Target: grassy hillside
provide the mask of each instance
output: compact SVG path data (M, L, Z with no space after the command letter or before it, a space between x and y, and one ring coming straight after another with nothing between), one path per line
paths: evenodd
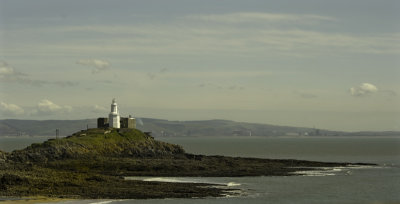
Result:
M179 153L184 153L183 149L180 146L154 140L151 136L147 135L136 129L113 129L111 128L101 129L93 128L95 129L84 130L67 137L56 139L50 139L42 143L36 143L24 149L12 152L11 157L13 160L22 161L26 161L45 162L54 160L85 157L85 158L102 156L113 157L160 157L173 155Z

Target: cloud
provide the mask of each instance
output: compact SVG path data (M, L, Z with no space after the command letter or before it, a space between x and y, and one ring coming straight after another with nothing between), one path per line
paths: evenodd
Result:
M164 74L168 72L168 69L167 68L163 68L161 69L160 69L158 73L147 73L147 77L151 80L152 80L159 76L160 75Z
M167 68L163 68L158 72L163 73L169 72L168 71L168 69Z
M37 81L36 82L28 78L28 75L24 73L20 72L16 70L10 65L6 62L4 61L0 61L0 79L1 81L12 82L19 82L35 84L39 85L43 82Z
M242 86L232 85L226 88L230 89L228 90L241 90L245 88Z
M369 95L374 93L378 91L378 89L375 85L368 83L363 83L358 86L352 87L351 86L350 91L351 95L354 96L359 97Z
M246 88L244 86L234 85L236 84L226 86L222 85L215 84L211 83L202 83L197 86L200 88L207 88L218 89L233 90L231 91L236 90L242 90Z
M7 82L17 83L22 84L35 86L50 85L55 85L63 87L71 86L75 86L77 84L76 82L66 81L48 81L33 79L29 77L29 75L18 71L6 62L4 61L0 61L0 81Z
M99 113L107 111L108 110L104 107L100 106L96 104L96 106L95 104L92 108L92 112L97 113Z
M79 83L76 82L66 81L57 81L53 82L44 82L48 84L52 84L62 87L66 87L75 86Z
M300 97L307 99L315 98L318 96L313 94L307 93L300 93L300 95L299 93Z
M247 12L238 12L236 13L219 14L209 15L196 15L188 16L187 18L191 19L216 22L223 23L250 23L254 22L271 23L275 22L280 23L284 22L305 24L308 23L314 23L320 21L335 21L336 19L332 17L305 14L303 15L290 14L276 13Z
M147 73L147 77L152 80L156 77L156 74L152 73Z
M75 62L78 64L86 66L89 66L95 69L92 70L92 74L96 74L102 71L106 70L110 67L110 63L108 61L96 59L82 59Z
M161 55L187 55L191 56L216 55L230 55L234 54L255 56L276 55L287 57L302 57L319 56L325 53L330 54L334 53L343 54L353 53L374 54L400 54L400 33L366 33L362 35L345 32L329 32L317 29L304 28L298 25L306 22L319 20L323 23L331 17L312 15L245 13L233 13L220 15L211 15L213 19L226 18L229 22L229 15L236 16L244 21L254 21L252 27L245 23L238 25L231 23L221 25L214 20L198 23L199 19L208 18L209 15L200 15L193 17L182 17L183 21L173 21L167 24L150 25L146 24L140 25L113 25L111 30L109 25L83 26L62 26L46 28L48 32L56 35L82 33L92 37L96 41L110 41L114 42L105 48L97 43L82 43L78 44L68 40L61 43L44 45L32 43L29 48L35 48L34 55L49 56L62 52L68 54L74 54L78 49L98 55L106 55L110 53L121 53ZM12 32L19 33L34 33L38 30L28 28L22 31L18 30ZM19 49L27 49L22 44ZM275 22L264 25L270 21Z
M0 102L0 109L3 114L8 115L20 115L24 113L25 112L24 109L17 105L13 104L9 104L2 102Z
M381 90L378 92L385 94L385 95L390 97L394 97L398 95L396 91L390 90Z
M317 98L318 96L314 94L306 92L297 91L293 91L293 95L294 94L304 99L308 99Z
M61 106L56 104L49 100L45 99L43 99L37 104L36 109L35 108L32 112L32 114L37 115L51 115L57 113L67 113L72 111L72 107L70 106Z

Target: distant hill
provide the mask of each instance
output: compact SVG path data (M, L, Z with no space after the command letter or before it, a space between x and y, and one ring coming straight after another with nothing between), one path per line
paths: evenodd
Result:
M87 125L90 127L96 127L97 123L96 119L74 120L21 120L7 119L5 120L0 120L0 136L16 136L20 135L39 136L51 136L56 134L56 129L59 129L59 134L63 136L71 135L71 134L80 130L87 129Z
M400 136L400 132L353 132L333 131L302 127L279 126L273 125L252 123L238 122L226 120L213 120L191 121L173 121L148 118L141 118L137 123L137 128L143 131L150 132L156 137L183 136L193 137L208 136L283 136L287 135L294 136ZM96 119L72 120L15 120L8 119L4 120L0 120L0 136L17 136L21 135L38 136L55 136L57 128L61 136L68 136L75 132L89 128L93 128L97 126Z
M170 121L166 120L143 118L143 126L138 126L139 129L143 129L145 131L152 131L155 136L272 136L295 135L305 135L303 134L313 135L317 132L330 135L339 134L339 132L317 130L310 128L299 127L279 126L273 125L252 123L238 122L226 120L214 120L192 121Z

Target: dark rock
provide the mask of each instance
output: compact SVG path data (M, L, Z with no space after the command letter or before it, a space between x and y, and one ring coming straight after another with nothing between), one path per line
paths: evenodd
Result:
M20 176L8 173L2 175L0 179L0 189L6 190L8 186L18 185L25 184L29 184L29 183L28 179L21 177Z
M5 162L7 159L8 153L4 152L0 150L0 162Z

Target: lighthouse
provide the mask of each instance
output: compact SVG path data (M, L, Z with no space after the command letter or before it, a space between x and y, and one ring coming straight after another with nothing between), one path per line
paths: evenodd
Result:
M109 114L109 127L116 128L120 128L120 117L117 105L115 98L112 101L111 108L111 112Z
M129 115L129 117L120 117L119 111L117 105L115 98L112 100L111 107L111 111L108 118L105 118L101 117L97 119L97 128L122 128L135 129L136 127L136 119Z

